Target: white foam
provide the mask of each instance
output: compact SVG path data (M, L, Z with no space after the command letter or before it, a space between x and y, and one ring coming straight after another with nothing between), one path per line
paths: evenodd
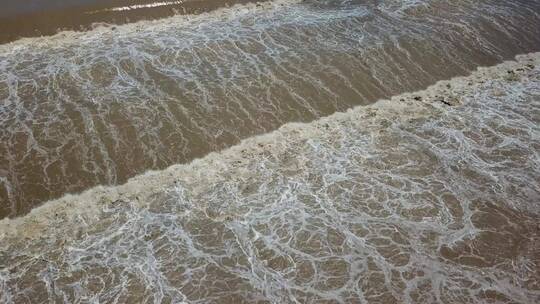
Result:
M269 134L247 139L238 145L187 164L141 175L118 187L100 187L52 201L21 218L0 221L0 301L77 302L93 299L98 302L129 302L131 297L146 303L211 302L218 298L249 302L291 303L328 300L345 301L422 303L485 302L503 299L508 302L533 303L538 298L536 266L537 228L540 168L538 154L540 127L540 53L519 56L516 61L478 70L470 76L440 82L421 92L405 94L305 124L290 123Z
M177 16L172 19L135 24L80 33L66 33L49 38L31 39L0 47L7 51L0 56L0 97L6 106L1 108L0 148L7 152L2 165L8 184L0 184L0 199L10 200L12 208L4 208L1 213L18 214L28 205L67 193L80 191L98 184L117 184L150 168L162 168L170 164L189 161L195 156L235 143L242 138L270 131L289 121L305 121L345 109L353 105L370 103L378 98L424 87L434 81L465 73L479 64L492 63L525 50L534 50L540 41L534 30L526 34L520 21L528 16L526 9L511 8L515 15L492 31L475 32L482 28L481 21L487 14L498 22L501 9L496 7L490 11L477 9L468 1L445 11L445 20L465 20L457 25L440 26L437 17L439 1L429 1L434 9L397 16L379 11L379 1L350 5L335 3L309 2L301 5L272 3L234 7L198 16ZM536 24L540 19L530 18L525 24ZM30 167L38 161L43 171ZM122 121L110 119L111 112ZM25 140L26 148L18 147Z
M194 189L195 194L199 191L206 191L206 186L210 181L234 168L236 179L248 178L250 171L242 166L246 158L255 158L262 153L280 154L294 141L305 140L325 132L321 125L351 120L369 129L387 121L405 121L428 115L434 115L433 106L439 107L435 96L444 96L451 103L455 103L462 96L474 94L476 86L483 83L487 80L503 78L508 76L507 70L523 69L526 64L540 65L540 52L517 56L515 61L508 61L493 67L481 68L466 77L458 77L451 80L441 81L423 91L396 96L388 100L381 100L370 106L359 106L342 113L336 113L311 123L288 123L271 133L246 139L237 145L222 151L212 153L200 159L195 160L188 164L173 165L162 171L150 171L131 179L123 185L110 187L100 186L85 191L80 194L68 194L61 198L47 202L33 210L27 215L16 218L6 218L0 221L0 237L5 238L18 235L22 238L31 238L48 233L52 219L62 217L61 226L68 227L81 215L98 217L104 208L117 201L125 201L147 203L150 197L171 187L180 179L195 184L200 184L200 190ZM422 100L415 100L420 96ZM380 131L375 128L374 132Z

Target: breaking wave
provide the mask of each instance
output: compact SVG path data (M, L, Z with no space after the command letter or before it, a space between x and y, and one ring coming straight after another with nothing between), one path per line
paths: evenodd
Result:
M118 26L99 27L88 32L63 32L51 37L23 39L0 47L0 217L23 215L42 202L96 186L120 184L148 170L158 170L177 163L186 163L197 157L238 144L242 139L269 132L288 122L306 122L399 93L421 89L439 80L466 74L479 66L491 65L519 54L540 50L540 1L447 1L439 0L393 1L280 1L221 9L200 15L182 16Z
M540 298L538 204L540 195L540 52L489 68L482 68L467 77L442 81L424 91L401 95L304 124L290 123L269 134L243 140L241 144L184 165L177 165L133 178L123 186L97 188L42 205L23 217L0 220L0 302L41 302L246 303L537 303Z

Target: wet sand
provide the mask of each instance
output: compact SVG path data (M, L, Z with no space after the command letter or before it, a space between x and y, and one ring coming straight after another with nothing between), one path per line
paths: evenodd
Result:
M88 300L152 303L168 302L265 303L537 303L540 298L538 203L540 196L540 141L540 52L493 67L481 68L470 76L442 81L424 91L400 95L305 124L290 123L269 134L246 139L238 145L184 165L177 165L133 178L123 186L97 188L48 203L19 218L0 220L0 301L22 303L49 301L74 302Z

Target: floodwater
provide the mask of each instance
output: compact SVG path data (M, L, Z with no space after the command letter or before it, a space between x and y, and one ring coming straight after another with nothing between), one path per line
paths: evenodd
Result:
M280 1L236 6L196 15L177 15L164 19L120 25L103 25L89 31L64 32L48 37L26 38L0 45L0 217L0 303L540 303L540 52L475 72L472 76L440 82L425 91L405 94L457 75L468 75L479 66L488 66L540 49L540 1L497 1L375 0L371 1Z

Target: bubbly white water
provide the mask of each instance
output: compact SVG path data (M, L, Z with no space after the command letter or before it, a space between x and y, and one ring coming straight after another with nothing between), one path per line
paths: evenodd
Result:
M422 0L418 1L364 0L358 1L279 1L256 5L238 6L196 16L181 16L114 27L102 27L86 32L64 32L52 37L24 39L0 47L0 217L23 215L44 201L102 184L121 184L134 175L190 160L238 143L241 139L271 131L288 122L308 121L361 104L369 104L381 98L426 87L436 81L467 73L480 65L490 65L519 54L540 49L540 1L491 0L473 1Z
M20 218L0 220L0 301L8 303L76 302L139 303L537 303L540 299L540 228L538 224L540 186L540 52L490 68L481 69L468 77L440 82L425 91L398 96L306 124L288 124L273 133L245 140L241 144L190 163L136 177L123 186L96 189L49 203Z

